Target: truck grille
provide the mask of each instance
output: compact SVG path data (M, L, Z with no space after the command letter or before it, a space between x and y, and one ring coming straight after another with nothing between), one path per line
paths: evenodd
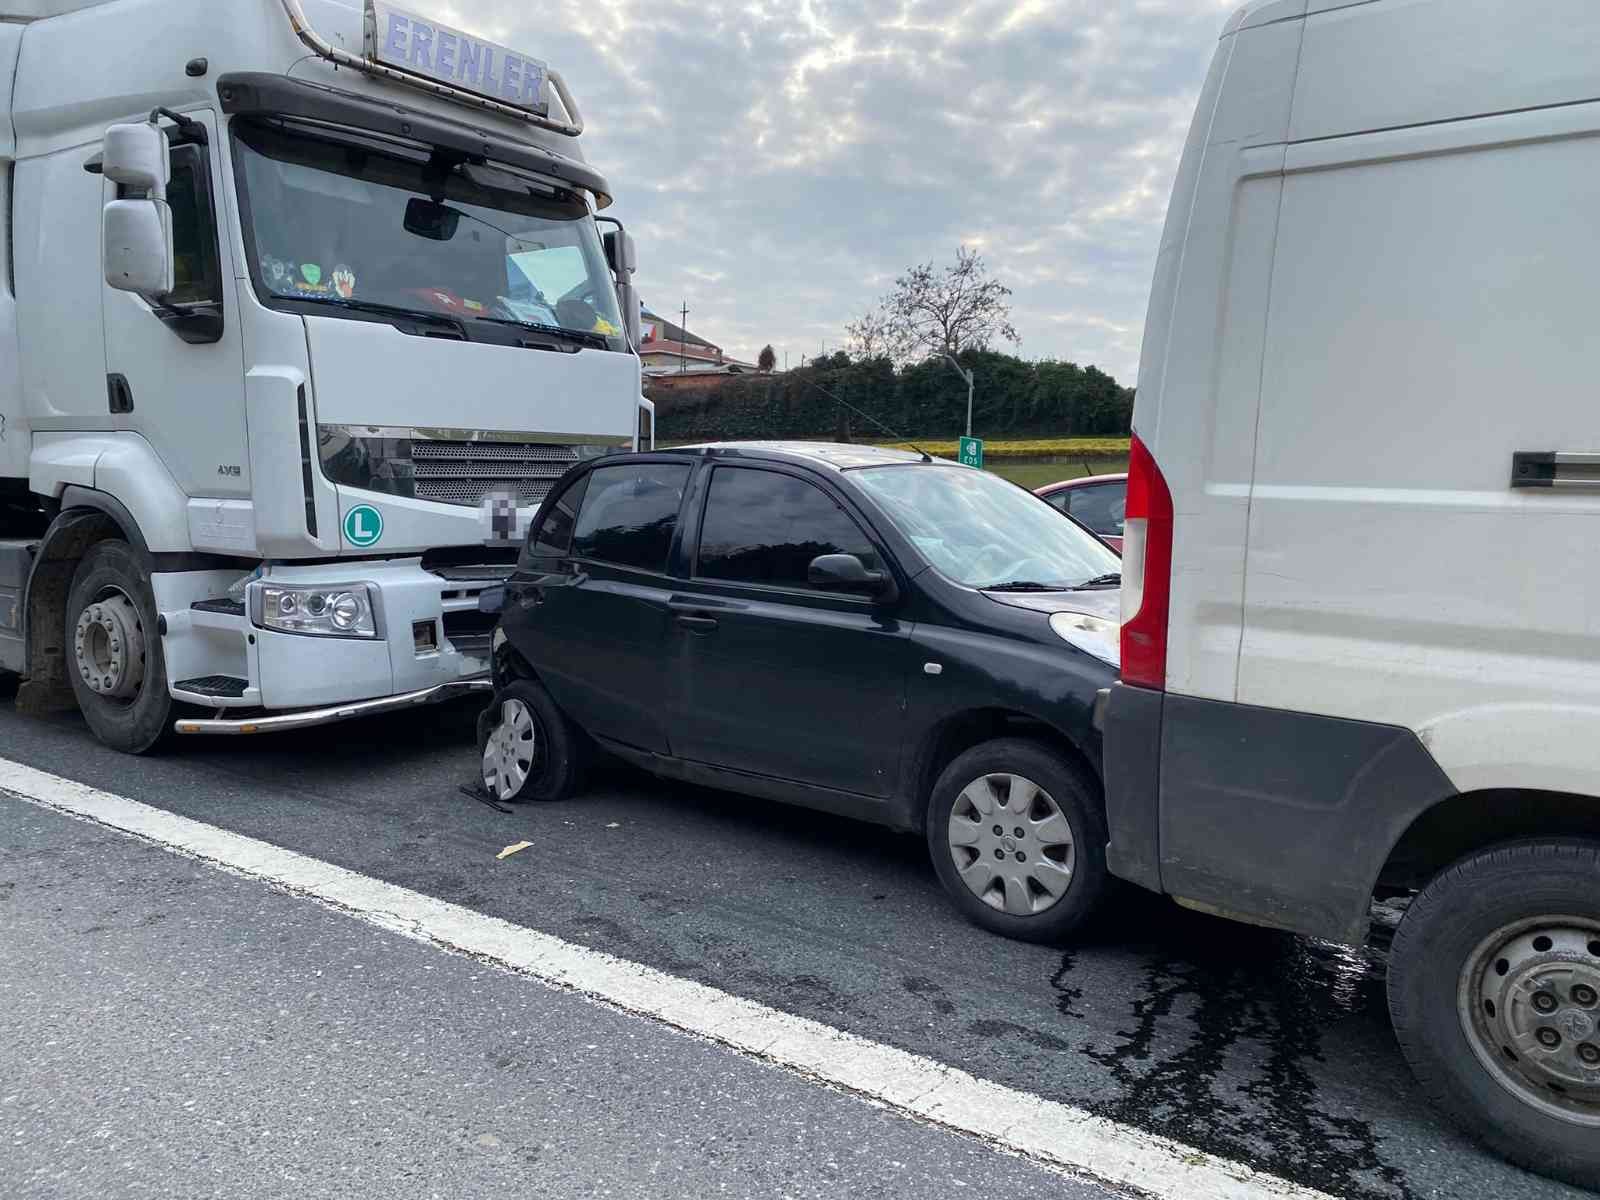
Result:
M474 507L489 493L502 492L515 496L519 506L535 506L544 500L555 483L580 458L577 447L542 443L417 441L411 443L416 498Z

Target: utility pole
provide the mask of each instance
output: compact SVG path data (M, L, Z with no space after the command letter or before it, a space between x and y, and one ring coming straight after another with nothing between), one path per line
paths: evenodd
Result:
M686 373L686 349L688 333L686 324L689 311L685 299L681 309L680 340L680 373Z
M943 352L943 356L957 373L966 381L968 389L968 395L966 421L966 436L970 438L972 434L972 419L974 376L971 371L964 370L953 356L947 352Z

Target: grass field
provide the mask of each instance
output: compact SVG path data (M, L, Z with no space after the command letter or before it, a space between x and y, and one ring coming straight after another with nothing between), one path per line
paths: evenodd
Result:
M984 450L985 461L1005 459L1080 461L1084 458L1106 460L1120 459L1125 462L1129 450L1130 438L1085 437L1048 439L1039 438L985 441ZM958 452L958 441L954 439L930 439L917 442L916 446L934 455L954 458ZM877 443L900 448L910 448L908 443Z
M1090 458L1084 461L1074 462L1069 461L1045 463L985 459L986 469L1032 490L1044 485L1087 475L1122 473L1127 470L1127 457L1108 459Z

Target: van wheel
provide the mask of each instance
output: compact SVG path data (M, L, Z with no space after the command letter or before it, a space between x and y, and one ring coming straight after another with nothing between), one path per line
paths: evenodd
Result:
M580 790L587 757L582 734L559 709L542 686L531 680L516 680L499 691L478 721L482 785L494 799L507 803L562 800Z
M137 554L125 541L107 540L92 545L77 566L68 595L65 626L66 674L87 724L101 742L119 751L143 755L171 737L174 703L169 693L156 612L148 578Z
M1600 1188L1600 844L1582 841L1539 841L1506 846L1472 855L1437 877L1408 909L1393 944L1388 989L1392 1017L1404 1054L1432 1100L1468 1132L1505 1157L1533 1171L1589 1188Z
M944 770L930 795L927 824L928 845L937 874L958 909L973 922L1001 935L1033 942L1056 942L1074 931L1093 911L1108 887L1105 860L1106 833L1098 784L1064 756L1038 742L1000 738L965 751Z

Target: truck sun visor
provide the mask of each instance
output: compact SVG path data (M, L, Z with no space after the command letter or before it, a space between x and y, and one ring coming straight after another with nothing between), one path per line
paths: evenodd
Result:
M223 110L226 114L289 117L319 121L408 139L461 152L471 158L490 160L533 171L590 192L598 210L610 205L612 198L606 179L588 165L545 148L511 138L498 131L319 84L268 73L233 73L220 77L218 91Z

